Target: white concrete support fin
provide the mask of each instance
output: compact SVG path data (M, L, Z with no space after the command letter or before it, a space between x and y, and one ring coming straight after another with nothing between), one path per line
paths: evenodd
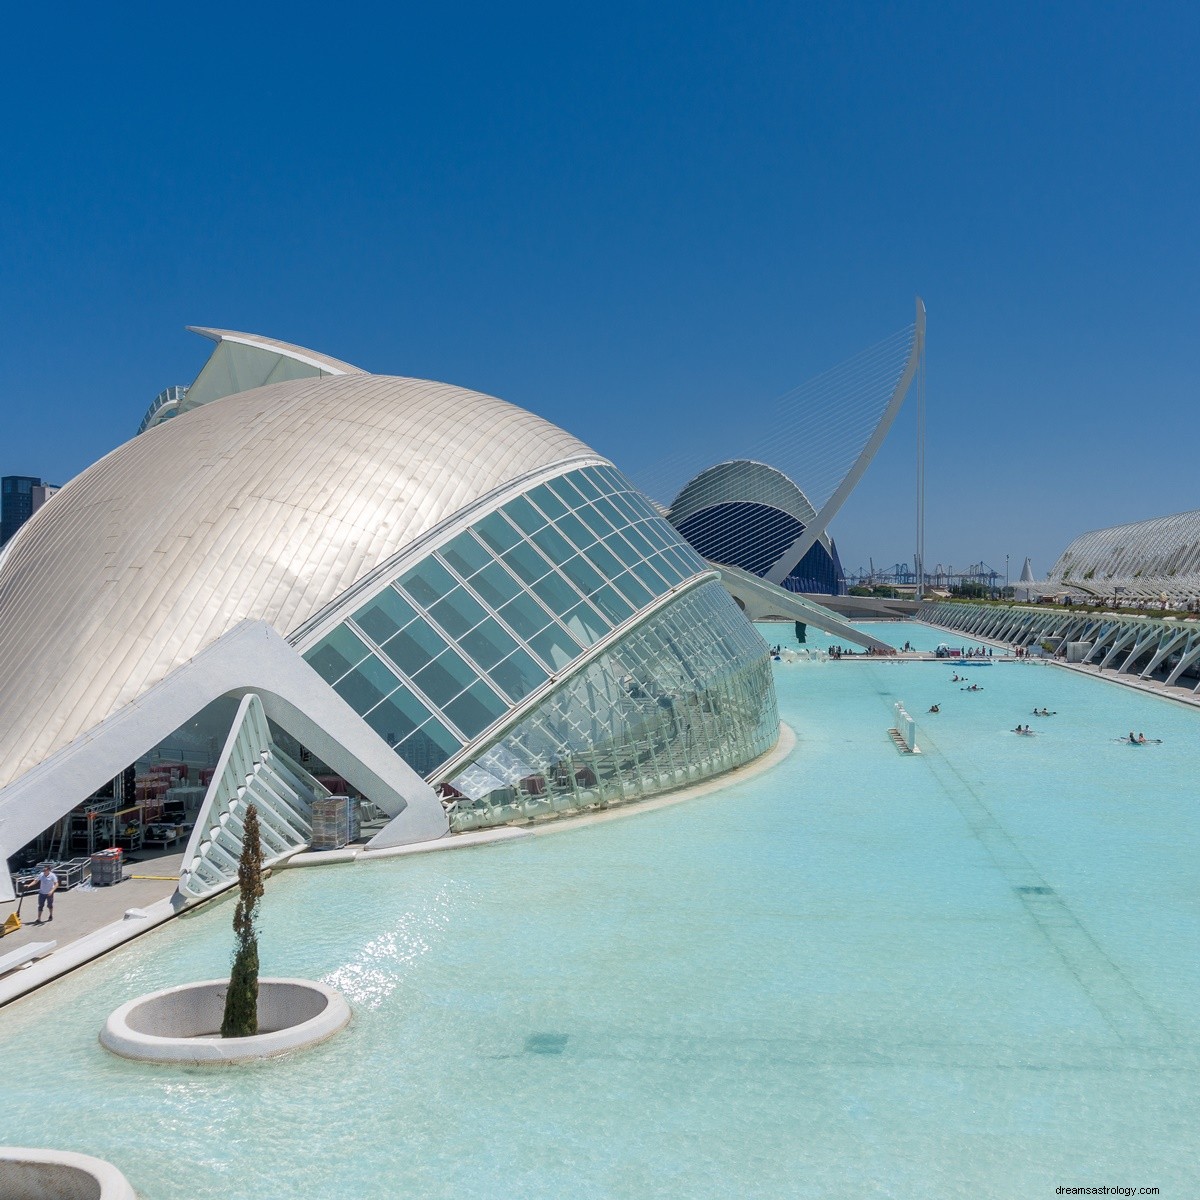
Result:
M887 643L861 631L832 611L747 571L724 564L710 563L721 575L723 584L728 592L746 606L749 601L760 601L767 611L812 625L833 636L839 637L852 644L887 654L894 653L894 648Z
M1101 670L1111 666L1117 654L1131 646L1138 636L1139 630L1135 628L1124 628L1118 627L1119 634L1108 653L1101 662Z
M1133 669L1148 647L1157 641L1161 642L1166 633L1161 628L1152 626L1144 634L1137 638L1133 647L1119 669L1119 673L1132 673Z
M1179 679L1200 660L1200 633L1192 622L1182 626L1175 620L1113 614L1068 616L1057 612L1046 613L1016 608L1013 621L993 627L992 635L1017 645L1028 645L1049 639L1086 643L1089 647L1081 662L1101 665L1102 669L1112 669L1118 674L1136 674L1143 679L1149 679L1166 666L1166 686L1180 686ZM986 628L986 622L981 623L980 614L987 611L982 606L931 601L918 608L917 619L943 629L970 632ZM1200 682L1193 689L1200 693Z
M260 824L264 866L269 866L306 847L311 839L313 800L329 795L327 789L274 745L263 703L256 693L244 695L183 857L178 892L185 901L198 901L235 884L242 847L244 814L251 803L256 806Z
M1173 633L1164 633L1157 648L1144 668L1138 675L1143 679L1151 679L1158 668L1174 650L1187 640L1188 634L1187 630L1178 630Z
M1200 640L1195 645L1189 648L1182 656L1179 662L1165 681L1168 686L1175 685L1184 672L1200 657Z

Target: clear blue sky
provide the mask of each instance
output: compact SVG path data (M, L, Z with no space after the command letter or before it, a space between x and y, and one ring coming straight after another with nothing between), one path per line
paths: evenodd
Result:
M185 323L253 330L318 348L376 371L444 379L500 395L558 422L633 471L662 454L678 425L704 430L723 407L761 404L909 322L914 292L928 302L928 561L958 564L1031 554L1040 575L1072 536L1088 528L1195 507L1196 343L1200 305L1197 5L837 3L601 6L21 5L6 8L0 95L0 279L5 347L0 471L65 480L128 436L158 389L191 380L208 350ZM909 411L834 526L847 567L912 557L913 425Z

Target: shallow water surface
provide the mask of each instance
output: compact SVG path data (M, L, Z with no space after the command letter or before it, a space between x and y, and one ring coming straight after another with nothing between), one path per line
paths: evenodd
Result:
M358 866L284 872L269 881L261 939L264 973L318 977L343 989L356 1011L348 1030L315 1051L250 1068L173 1070L113 1059L95 1040L108 1011L134 994L227 970L232 905L225 901L172 924L0 1013L0 1096L14 1142L84 1150L118 1163L144 1199L272 1197L981 1197L1052 1196L1057 1186L1160 1186L1163 1195L1195 1195L1200 1086L1200 905L1195 884L1200 845L1195 758L1200 712L1040 664L999 663L977 671L983 693L961 693L949 680L956 663L839 662L776 665L782 715L798 733L797 750L771 773L669 809L514 844ZM917 716L920 756L901 756L885 734L898 698ZM1132 727L1164 742L1133 748L1114 740ZM1018 720L1040 731L1027 740L1009 732Z

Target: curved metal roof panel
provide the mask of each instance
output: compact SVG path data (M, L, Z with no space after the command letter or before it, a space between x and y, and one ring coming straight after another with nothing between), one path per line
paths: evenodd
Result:
M807 526L815 516L816 511L802 490L784 473L766 464L751 460L730 460L705 469L683 487L671 505L668 518L675 524L693 514L712 505L729 502L753 502L773 507L791 515Z
M355 373L274 384L217 400L139 435L84 471L28 522L0 565L0 787L133 700L244 619L262 619L286 636L403 548L467 505L531 471L594 453L571 435L529 412L477 392L430 381Z

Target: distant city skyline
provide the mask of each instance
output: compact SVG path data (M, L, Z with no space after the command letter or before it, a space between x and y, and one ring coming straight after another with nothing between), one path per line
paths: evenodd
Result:
M1200 249L1195 232L1197 122L1192 62L1200 18L1191 5L1058 7L1018 4L992 9L922 4L615 7L594 15L530 8L395 12L328 32L327 9L238 10L236 39L222 23L157 9L127 24L81 9L67 24L32 6L8 14L13 57L0 85L8 116L0 167L0 250L6 265L8 363L0 388L5 424L0 473L66 481L127 438L158 391L192 380L208 349L184 325L236 327L316 347L372 370L449 381L499 396L562 425L633 474L674 444L713 432L732 405L750 426L768 402L905 324L917 292L929 306L926 564L963 566L981 558L1015 578L1028 554L1039 578L1080 532L1200 507L1188 469L1135 429L1149 416L1159 431L1190 431L1198 376L1190 357L1200 306ZM912 560L915 543L914 412L910 400L863 482L831 526L847 569ZM187 85L149 89L148 64L166 62ZM297 70L319 52L319 74Z

